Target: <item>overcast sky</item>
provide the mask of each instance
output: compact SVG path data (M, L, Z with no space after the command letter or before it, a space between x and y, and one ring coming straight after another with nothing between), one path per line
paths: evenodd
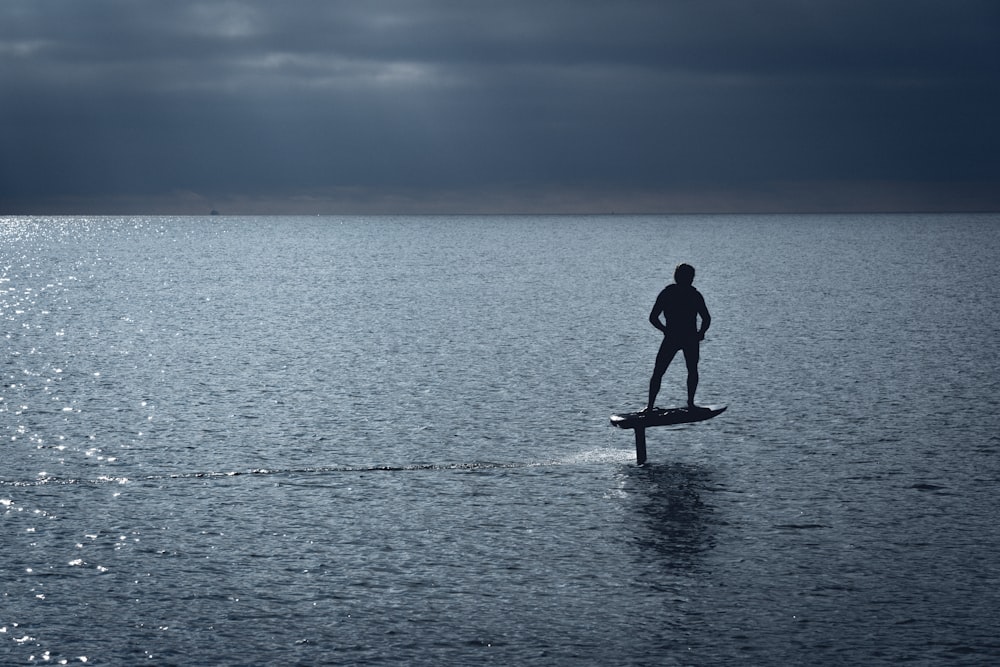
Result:
M993 0L289 0L276 1L4 0L0 4L0 213L206 213L475 212L600 212L902 210L1000 210L1000 2Z

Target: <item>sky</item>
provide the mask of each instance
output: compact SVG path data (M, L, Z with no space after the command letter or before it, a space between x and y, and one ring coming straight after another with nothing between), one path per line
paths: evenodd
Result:
M815 212L819 211L1000 211L1000 1L984 0L222 0L3 0L0 4L0 214L271 214Z

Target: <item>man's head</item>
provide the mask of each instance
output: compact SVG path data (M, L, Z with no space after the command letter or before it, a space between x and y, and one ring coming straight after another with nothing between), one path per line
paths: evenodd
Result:
M685 263L681 263L676 268L674 274L674 279L677 284L689 286L692 285L695 275L695 270L693 266Z

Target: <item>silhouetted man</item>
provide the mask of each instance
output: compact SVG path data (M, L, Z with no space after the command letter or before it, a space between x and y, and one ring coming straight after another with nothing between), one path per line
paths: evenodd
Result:
M662 378L670 363L678 351L683 351L688 373L687 380L688 408L695 408L694 398L699 379L698 368L700 353L699 345L710 325L711 318L703 297L693 286L695 268L683 262L676 267L674 275L675 283L667 286L659 294L649 316L650 323L665 334L656 358L654 370L650 381L648 401L646 411L652 411L660 388ZM702 322L698 327L698 316Z

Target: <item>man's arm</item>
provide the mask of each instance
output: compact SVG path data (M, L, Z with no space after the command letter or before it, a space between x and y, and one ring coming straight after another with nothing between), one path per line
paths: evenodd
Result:
M665 334L667 330L665 324L661 321L660 316L664 309L660 298L658 297L649 315L649 322L656 328Z
M706 332L707 332L711 324L711 317L702 297L698 313L701 319L701 324L698 332L699 334L699 339L703 340Z

